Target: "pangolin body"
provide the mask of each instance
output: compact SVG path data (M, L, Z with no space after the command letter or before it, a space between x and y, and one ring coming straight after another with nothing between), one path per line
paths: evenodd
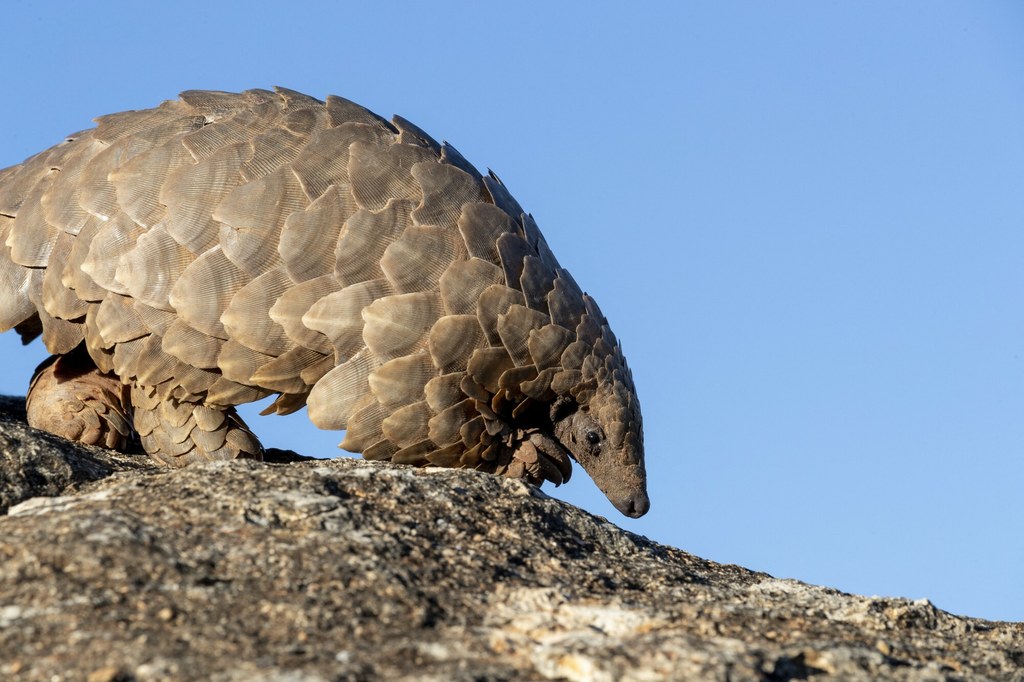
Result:
M648 510L640 412L630 371L604 316L552 254L536 224L492 173L483 176L456 151L398 116L388 121L349 101L333 96L323 102L286 89L233 93L190 91L154 109L101 116L97 126L0 173L0 331L16 328L26 342L40 334L54 358L39 368L29 393L30 421L60 435L112 446L136 432L148 454L166 464L262 454L232 406L278 393L270 410L286 414L307 405L311 420L321 428L347 430L341 447L374 460L473 468L539 483L566 481L575 458L622 513L637 517Z

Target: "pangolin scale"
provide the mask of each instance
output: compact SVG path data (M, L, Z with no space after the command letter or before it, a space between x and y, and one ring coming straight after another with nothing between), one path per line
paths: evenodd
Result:
M375 460L474 469L556 485L568 479L575 459L623 514L638 517L648 510L641 416L631 373L604 315L555 259L538 228L493 173L482 174L447 143L439 143L402 117L386 120L340 96L317 99L281 88L240 93L190 91L153 109L115 113L18 165L0 171L0 331L16 328L26 343L40 335L53 357L37 370L28 394L30 423L68 438L120 448L136 435L154 460L176 466L199 460L262 456L262 448L234 411L235 405L278 394L268 411L286 414L305 406L318 428L346 430L341 447Z

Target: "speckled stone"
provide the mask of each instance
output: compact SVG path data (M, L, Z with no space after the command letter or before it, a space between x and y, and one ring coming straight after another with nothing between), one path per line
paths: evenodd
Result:
M0 491L10 512L0 520L0 678L23 680L301 680L792 680L796 679L899 680L1024 679L1024 625L955 617L923 602L855 596L711 562L623 531L605 520L546 496L528 484L471 472L411 468L349 459L284 463L221 462L173 470L154 468L143 458L72 446L24 427L15 401L0 402Z

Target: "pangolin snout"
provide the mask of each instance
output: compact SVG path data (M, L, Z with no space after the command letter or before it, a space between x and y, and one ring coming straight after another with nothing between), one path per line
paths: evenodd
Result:
M640 491L636 493L621 497L609 498L613 505L622 513L628 517L634 518L638 518L644 515L649 511L650 505L649 495L644 491Z

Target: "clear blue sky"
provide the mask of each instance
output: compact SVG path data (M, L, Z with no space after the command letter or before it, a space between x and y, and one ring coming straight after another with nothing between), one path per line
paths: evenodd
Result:
M241 89L279 84L316 95L341 94L387 115L398 112L500 175L537 219L559 259L598 300L626 348L644 407L653 511L636 523L619 516L582 474L554 493L644 535L705 557L859 593L931 598L941 609L996 619L1024 620L1024 219L1024 3L1008 2L505 3L181 2L7 3L4 13L0 167L18 162L106 112L152 106L186 88ZM249 420L267 443L331 457L341 434L316 432L301 415ZM19 349L14 334L0 335L0 392L22 393L42 348Z

